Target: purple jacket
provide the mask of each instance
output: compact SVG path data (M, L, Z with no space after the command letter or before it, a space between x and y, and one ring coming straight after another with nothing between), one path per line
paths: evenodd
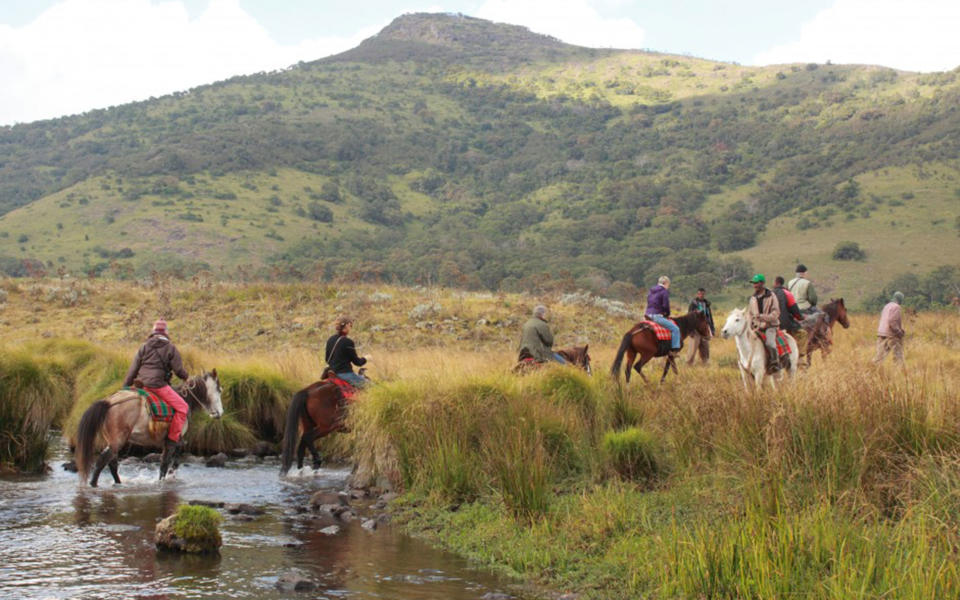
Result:
M660 284L650 288L647 300L647 305L645 315L653 315L658 314L668 318L670 314L669 295L669 291Z

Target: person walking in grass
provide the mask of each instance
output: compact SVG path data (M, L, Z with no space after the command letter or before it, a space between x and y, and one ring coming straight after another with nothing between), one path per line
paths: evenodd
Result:
M562 356L553 351L554 337L549 325L547 308L543 305L538 305L533 310L532 317L523 325L519 350L519 360L530 358L539 363L544 363L552 360L561 364L567 364Z
M893 295L891 300L882 309L878 328L877 351L873 361L876 365L882 362L888 353L892 352L895 360L899 365L904 366L904 352L903 345L905 332L903 328L901 305L905 296L897 290Z
M707 321L711 335L715 335L715 329L712 312L712 307L710 302L705 296L705 288L699 288L695 297L690 303L689 308L690 312L697 311L703 313ZM687 364L692 365L698 352L703 365L707 364L709 357L709 348L710 340L699 335L695 331L693 335L694 340L687 360Z
M365 365L369 357L358 357L354 341L348 337L353 325L352 317L342 316L335 323L336 333L327 340L325 352L325 359L330 369L334 371L339 378L344 380L357 388L362 388L369 384L370 380L364 376L353 372L353 364L359 367Z

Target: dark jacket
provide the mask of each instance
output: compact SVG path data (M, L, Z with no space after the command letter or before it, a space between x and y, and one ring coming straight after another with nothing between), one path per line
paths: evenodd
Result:
M521 341L519 350L521 358L529 356L538 362L545 362L552 359L553 352L552 348L554 341L553 335L547 322L534 316L523 325Z
M789 332L794 332L801 328L800 321L802 318L799 308L796 302L790 304L783 287L775 287L771 290L777 298L779 306L780 316L780 328Z
M669 317L670 313L669 292L666 288L659 284L650 288L647 300L647 305L645 315L652 315L659 314L665 317Z
M352 365L362 366L366 364L366 359L358 356L356 351L355 344L349 337L335 334L328 339L326 345L325 358L329 367L336 373L353 372Z
M137 352L124 380L124 386L131 386L136 378L140 380L146 388L161 388L169 384L171 377L171 373L175 373L180 379L185 381L190 377L183 366L180 354L172 342L164 335L155 333L150 336Z
M690 303L689 308L689 312L698 311L704 314L708 323L711 335L715 335L715 327L712 313L712 309L710 301L704 298L703 300L695 297Z

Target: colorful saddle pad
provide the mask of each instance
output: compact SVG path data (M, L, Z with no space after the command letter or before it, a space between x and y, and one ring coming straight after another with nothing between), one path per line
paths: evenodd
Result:
M146 400L153 420L155 421L168 422L172 421L175 411L171 406L152 393L142 388L126 387L124 390L137 392L142 398Z
M776 337L776 344L779 358L785 355L790 353L790 347L788 342L786 338L787 334L784 330L778 329Z
M671 340L672 335L670 330L653 321L646 320L641 322L648 326L654 331L656 336L658 340L663 341L667 341Z
M334 375L329 375L325 380L336 385L340 390L345 400L349 401L353 400L357 390L348 382Z

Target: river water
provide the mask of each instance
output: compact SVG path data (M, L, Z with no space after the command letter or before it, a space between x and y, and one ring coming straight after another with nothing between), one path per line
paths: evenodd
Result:
M120 465L121 486L113 486L107 469L101 478L101 489L79 488L77 474L64 471L60 464L68 458L61 447L50 462L54 470L46 476L0 478L0 598L62 599L291 598L434 600L466 600L509 591L506 583L472 568L463 560L384 526L372 533L360 527L360 520L340 524L341 532L330 536L319 531L332 523L295 509L306 505L313 492L322 489L343 489L350 470L341 468L321 469L281 480L276 460L240 459L223 468L206 468L202 463L182 465L174 477L159 485L156 465L137 462ZM267 510L265 515L243 518L225 514L221 530L224 543L219 556L182 556L156 553L153 541L154 524L181 504L192 501L247 503ZM281 592L274 586L279 575L293 568L319 586L312 592Z

